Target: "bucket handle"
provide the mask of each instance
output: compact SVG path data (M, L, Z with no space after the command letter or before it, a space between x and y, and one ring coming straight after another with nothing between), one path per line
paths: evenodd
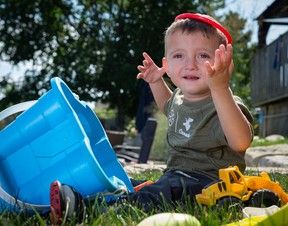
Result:
M20 209L34 210L38 211L49 210L50 206L51 205L36 205L28 203L23 202L19 200L18 200L9 194L0 186L0 198L9 204L13 207L20 207Z
M27 203L25 203L19 200L17 200L12 196L9 194L0 186L0 198L12 206L16 206L17 205L22 209L24 208L32 210L34 209L39 210L45 210L49 209L49 205L35 205ZM26 110L36 103L38 101L36 100L31 100L33 101L28 101L11 106L0 112L0 121L16 113L22 112Z
M1 121L6 118L16 113L18 113L26 110L36 103L38 101L36 100L31 100L33 101L28 101L11 106L0 112L0 121Z

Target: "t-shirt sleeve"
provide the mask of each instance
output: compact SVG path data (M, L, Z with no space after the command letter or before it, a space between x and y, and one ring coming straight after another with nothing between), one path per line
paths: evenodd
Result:
M164 113L166 117L168 117L172 102L175 97L176 94L180 92L180 90L181 89L177 88L173 91L173 93L170 99L168 99L168 100L164 106Z
M169 110L169 106L170 104L169 103L171 102L171 98L165 103L164 108L164 115L167 117L169 113L168 114Z
M234 96L234 99L240 108L243 113L246 117L250 124L252 134L254 135L253 122L254 121L253 116L249 110L246 106L241 98L237 96Z

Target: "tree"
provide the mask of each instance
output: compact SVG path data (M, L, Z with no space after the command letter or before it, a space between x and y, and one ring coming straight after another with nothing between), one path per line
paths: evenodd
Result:
M231 80L231 87L235 95L237 95L241 97L250 108L251 106L251 62L257 46L253 43L250 47L250 42L252 34L252 30L245 31L245 27L246 19L240 17L239 13L232 12L230 11L223 19L223 23L227 28L230 32L233 38L233 55L234 67L233 74Z
M60 76L72 90L78 93L83 100L90 101L100 100L105 103L109 103L110 107L117 109L117 116L119 128L123 128L125 121L124 116L135 117L139 96L140 85L136 78L137 71L136 66L142 62L142 51L148 51L159 66L164 53L163 49L163 34L165 29L174 19L176 15L187 11L213 14L216 9L224 6L224 0L201 1L183 0L168 1L158 0L114 0L110 1L100 0L95 1L89 0L70 1L66 0L24 0L20 1L14 0L2 0L0 4L0 42L4 44L0 46L1 59L15 64L32 59L35 70L26 71L23 81L14 91L24 98L17 101L35 98L35 92L39 96L49 89L49 81L52 76Z

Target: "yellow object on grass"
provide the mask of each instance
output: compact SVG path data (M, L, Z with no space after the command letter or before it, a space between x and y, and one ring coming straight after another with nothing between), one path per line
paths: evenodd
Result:
M274 213L268 216L255 216L247 218L244 219L238 222L231 223L224 226L287 226L288 224L288 204L284 205L284 206Z

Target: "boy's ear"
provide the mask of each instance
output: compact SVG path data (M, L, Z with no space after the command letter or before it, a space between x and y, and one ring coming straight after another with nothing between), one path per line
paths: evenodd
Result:
M167 61L167 60L164 56L162 59L162 66L164 69L167 75L168 68Z

